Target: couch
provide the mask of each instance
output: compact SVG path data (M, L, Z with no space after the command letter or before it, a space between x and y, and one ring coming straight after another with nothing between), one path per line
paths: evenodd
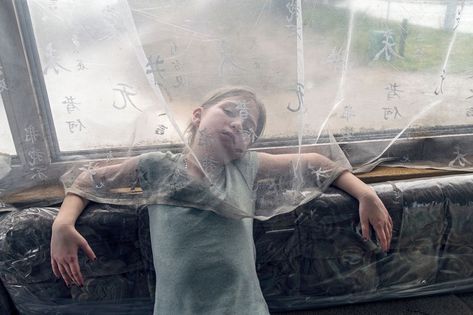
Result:
M382 183L373 186L391 214L394 224L393 238L390 251L386 253L382 252L374 239L365 241L360 237L357 200L336 189L330 189L321 196L287 214L281 215L264 222L254 221L254 235L257 257L257 270L263 292L271 310L276 311L311 309L335 305L473 290L473 175L456 175L450 176ZM84 287L68 287L53 275L50 265L50 247L51 225L58 211L58 206L15 208L0 213L0 314L152 314L155 279L149 236L147 208L90 203L77 222L77 228L94 250L98 259L92 262L80 251L79 260L86 281Z

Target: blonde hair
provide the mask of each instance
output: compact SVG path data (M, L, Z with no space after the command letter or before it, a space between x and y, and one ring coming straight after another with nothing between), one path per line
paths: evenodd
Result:
M256 124L256 129L255 134L257 138L262 134L266 123L266 110L264 105L256 96L255 92L249 88L245 87L227 87L214 91L211 95L207 100L199 106L205 110L205 109L209 108L223 100L232 97L239 97L246 102L253 103L257 107L259 115ZM185 131L188 135L188 144L192 145L194 141L197 130L197 127L191 122L188 126Z

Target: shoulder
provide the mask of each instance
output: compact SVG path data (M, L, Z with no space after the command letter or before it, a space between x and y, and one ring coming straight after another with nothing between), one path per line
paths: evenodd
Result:
M245 169L248 168L258 168L259 160L259 155L257 152L251 151L247 151L249 152L246 152L244 156L243 156L239 159L233 161L233 163L236 167Z
M138 173L139 179L141 184L144 189L152 184L165 178L174 171L175 166L179 158L180 154L176 154L169 152L155 152L143 154L138 157Z
M233 165L237 168L244 178L250 188L252 187L258 171L259 165L259 153L252 151L247 151L244 156L239 159L233 161Z
M143 154L139 156L139 163L140 167L145 166L149 164L170 163L175 163L178 159L180 155L181 154L176 154L168 151L164 152L157 151L159 152L152 152Z

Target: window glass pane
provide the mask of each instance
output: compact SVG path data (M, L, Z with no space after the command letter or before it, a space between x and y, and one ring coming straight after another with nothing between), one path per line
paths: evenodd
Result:
M0 95L0 153L6 153L12 155L16 155L16 152L11 132L7 118L2 97ZM0 85L2 80L0 75ZM0 89L1 92L1 86Z
M406 127L429 128L464 125L471 125L473 121L473 46L466 44L473 40L473 8L470 4L463 7L457 1L404 1L352 0L329 5L311 5L307 2L303 9L305 18L304 31L305 56L312 56L305 59L306 79L306 100L308 107L308 115L319 122L307 126L316 129L328 118L326 128L348 140L356 132L381 132L395 130L399 131ZM445 12L452 9L452 13Z
M152 5L147 1L128 1L141 41L139 50L144 52L149 62L144 70L136 60L136 49L128 36L134 32L123 24L125 19L120 14L123 2L111 1L28 1L51 110L60 150L65 151L122 146L173 143L180 141L148 83L145 72L154 74L154 80L171 106L177 123L183 131L190 119L192 111L211 90L228 85L245 85L265 92L273 110L268 111L269 118L275 122L266 128L267 136L297 135L297 116L287 117L287 104L297 104L296 85L296 38L294 30L295 15L288 25L286 4L271 7L264 1L219 2L213 1L158 1ZM282 120L286 128L281 129Z
M30 1L29 5L59 145L62 151L148 144L176 143L180 141L144 75L150 72L171 107L173 116L182 130L186 127L191 112L210 90L227 85L247 85L255 89L266 103L268 120L265 132L265 138L284 138L301 136L305 139L315 139L323 129L348 140L356 133L364 135L390 133L417 128L449 128L453 126L470 126L473 119L473 52L470 43L473 39L473 11L471 5L450 5L457 2L427 3L423 1L303 1L300 8L295 0L277 2L259 1L155 1L151 6L149 1ZM136 54L143 51L147 59L146 68L137 61ZM131 36L139 35L140 42L135 47ZM128 25L122 12L131 12Z
M63 1L28 1L47 90L55 130L61 151L69 151L110 147L129 146L138 141L134 135L134 123L141 115L145 119L154 119L156 127L162 124L169 128L166 118L153 111L153 97L140 67L135 60L133 47L117 33L113 25L113 8L108 7L117 1L89 1L83 2ZM174 137L170 132L159 136L152 130L148 130L153 137L141 140L151 142L156 140L169 142ZM104 16L111 17L107 21Z
M155 1L152 6L147 0L128 1L131 8L143 48L147 56L151 57L154 69L155 79L172 106L177 108L181 106L188 108L188 114L206 98L210 92L228 85L247 86L253 89L266 105L267 123L264 134L265 138L296 136L298 129L298 116L288 111L287 105L297 107L298 99L296 91L298 78L296 19L295 8L288 9L286 1L247 0L237 1L216 1L212 0L194 1Z

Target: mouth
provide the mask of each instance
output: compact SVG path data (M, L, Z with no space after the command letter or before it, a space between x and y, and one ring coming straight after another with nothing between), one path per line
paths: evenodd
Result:
M223 134L225 138L227 138L231 141L234 146L235 142L235 137L233 133L227 131L223 131L222 134Z
M222 134L224 138L228 139L232 146L232 150L236 153L238 154L242 154L244 151L242 147L241 148L242 144L241 139L236 138L238 137L238 136L231 132L227 131L223 131Z

